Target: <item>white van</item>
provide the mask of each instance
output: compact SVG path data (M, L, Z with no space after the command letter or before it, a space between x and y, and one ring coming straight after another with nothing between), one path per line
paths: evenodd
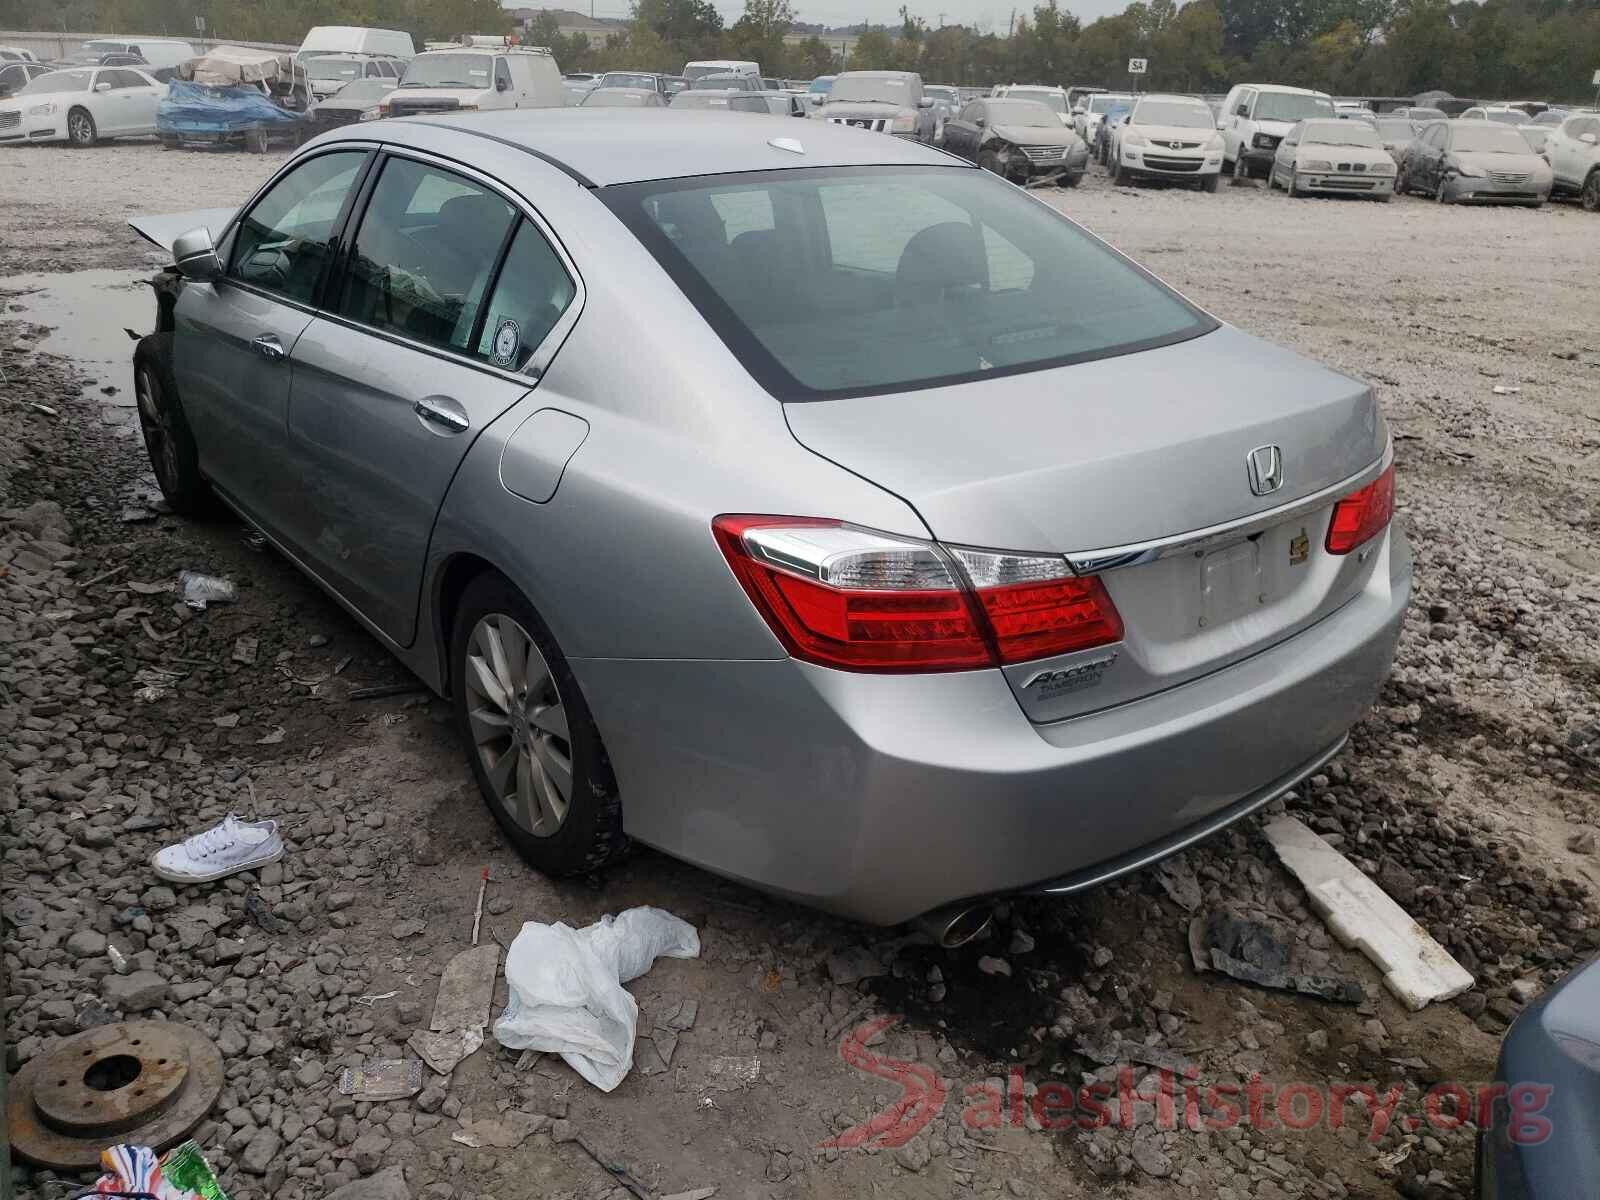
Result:
M96 58L108 54L128 54L140 56L153 71L173 68L196 57L196 52L190 43L176 39L160 38L143 38L133 39L107 38L88 41L82 44L82 53Z
M402 31L343 26L318 26L310 29L296 54L297 59L312 54L334 53L364 55L383 55L408 60L414 57L416 52L410 34Z
M761 72L758 62L743 60L697 60L686 63L682 72L683 78L692 83L694 79L711 74L732 73L757 77L757 90L761 90L760 80Z
M563 107L560 73L552 53L544 47L517 47L501 49L460 46L449 50L429 51L412 58L398 86L379 106L385 115L395 117L444 112Z
M1224 102L1218 124L1225 143L1223 169L1238 179L1268 176L1279 143L1295 124L1304 119L1336 118L1337 114L1331 97L1326 93L1281 85L1242 84L1233 86Z

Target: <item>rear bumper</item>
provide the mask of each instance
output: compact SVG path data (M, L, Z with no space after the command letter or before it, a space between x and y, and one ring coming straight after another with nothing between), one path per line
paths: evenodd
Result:
M724 662L573 660L571 664L600 728L619 782L628 834L679 858L816 907L882 925L903 921L948 902L1004 892L1076 890L1146 864L1237 819L1285 790L1336 750L1388 674L1411 583L1411 556L1402 534L1392 529L1381 550L1390 562L1355 599L1314 627L1243 662L1148 698L1057 724L1031 725L998 670L914 676L849 674L787 660Z

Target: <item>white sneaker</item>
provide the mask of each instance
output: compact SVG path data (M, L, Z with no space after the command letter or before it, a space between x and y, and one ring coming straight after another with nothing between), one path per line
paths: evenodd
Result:
M160 849L151 858L151 867L157 876L170 882L188 884L211 882L236 873L256 868L279 860L283 854L283 845L275 821L241 822L231 812L220 824L191 837L178 844Z

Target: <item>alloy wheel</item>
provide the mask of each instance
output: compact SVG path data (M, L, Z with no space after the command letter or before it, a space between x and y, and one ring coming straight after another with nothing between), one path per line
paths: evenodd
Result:
M93 127L91 118L85 113L75 112L69 117L69 136L71 141L78 145L83 146L89 145L93 139Z
M563 826L571 805L573 786L572 750L565 706L546 660L524 627L505 613L489 613L479 620L468 637L465 683L467 717L475 750L495 796L517 827L536 837L550 837Z
M143 435L152 463L164 492L170 494L178 490L179 470L176 445L171 426L171 417L161 394L161 385L149 367L141 367L135 373L135 390L137 411Z
M1600 169L1590 173L1585 182L1580 195L1580 202L1583 209L1588 212L1593 213L1600 212Z

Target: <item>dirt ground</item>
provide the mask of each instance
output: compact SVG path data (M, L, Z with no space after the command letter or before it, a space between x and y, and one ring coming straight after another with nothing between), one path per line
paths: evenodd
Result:
M553 884L509 853L476 794L440 702L419 694L359 701L351 689L408 679L396 662L291 567L230 522L193 524L149 510L147 467L129 419L126 326L147 330L154 306L136 280L162 258L123 226L128 215L238 203L282 160L124 144L80 152L30 147L0 152L0 404L12 428L0 451L0 797L7 1046L13 1071L59 1036L135 1011L198 1025L229 1052L223 1101L197 1133L235 1200L314 1200L356 1179L375 1198L398 1164L410 1194L444 1200L520 1196L664 1196L714 1186L719 1197L1128 1196L1146 1197L1457 1196L1471 1193L1472 1126L1424 1116L1430 1088L1490 1080L1500 1033L1526 1001L1600 947L1600 815L1600 221L1569 204L1528 211L1295 199L1257 189L1113 188L1098 172L1077 190L1040 194L1226 320L1373 384L1396 437L1399 518L1417 549L1417 585L1392 680L1344 753L1282 805L1334 841L1440 939L1479 981L1461 999L1409 1014L1363 958L1334 945L1251 818L1173 863L1068 902L1006 904L989 939L947 953L902 930L870 930L820 916L641 850L603 879ZM332 1088L339 1068L398 1049L426 1020L443 963L470 943L473 903L488 868L487 937L507 947L524 921L587 923L634 905L658 905L698 927L701 956L661 962L630 988L642 1009L636 1070L606 1095L551 1057L526 1065L491 1040L416 1101L352 1105ZM1191 915L1223 909L1276 922L1308 969L1355 978L1365 998L1346 1005L1195 973L1186 940ZM229 811L281 819L289 851L281 865L204 888L155 889L144 862L156 847ZM190 567L233 579L240 601L193 615L153 587ZM530 1114L517 1148L474 1148L451 1139L463 1123ZM1054 1120L1059 1085L1104 1084L1109 1120ZM1272 1087L1260 1120L1231 1121L1210 1086ZM1398 1089L1387 1125L1353 1099L1336 1122L1330 1088ZM1120 1088L1154 1097L1162 1065L1178 1071L1177 1126ZM137 997L106 960L108 942L154 976ZM62 1179L19 1168L23 1194L59 1197ZM1183 1126L1184 1082L1199 1088L1198 1130Z

